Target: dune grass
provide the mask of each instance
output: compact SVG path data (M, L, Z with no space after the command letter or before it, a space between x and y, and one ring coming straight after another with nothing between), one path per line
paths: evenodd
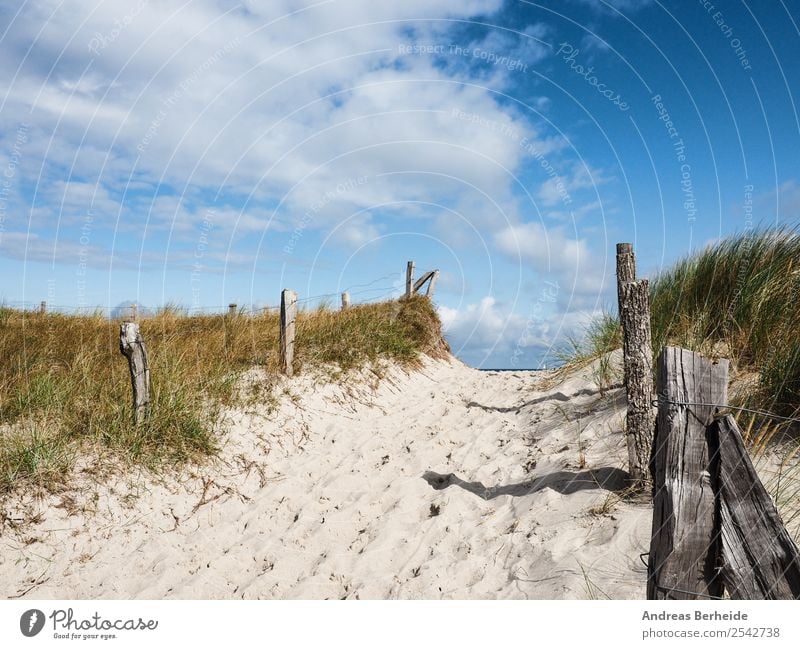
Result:
M680 261L651 280L651 322L654 356L667 344L678 345L712 357L730 358L733 367L730 400L732 404L789 417L800 417L800 329L797 325L800 295L800 234L793 228L757 230L724 240ZM775 501L787 526L795 537L800 533L800 461L797 423L735 410L734 415L743 431L745 442L768 491ZM583 337L573 340L563 356L568 363L583 363L600 358L623 345L617 314L605 313L590 322Z
M63 483L81 457L97 470L124 462L159 470L201 460L217 452L216 426L221 407L243 399L238 380L245 371L259 366L277 380L278 368L279 322L277 313L261 315L188 316L177 307L168 307L140 323L151 366L151 415L145 424L134 427L131 414L131 389L127 363L119 351L119 323L98 315L86 316L28 313L0 307L0 494L19 488L38 487L53 490ZM410 300L355 306L341 313L324 307L298 314L295 360L295 371L326 365L346 370L383 358L410 364L422 353L437 355L446 350L436 312L428 299L417 296ZM258 398L269 399L269 389Z
M800 329L797 325L798 301L800 297L800 236L795 228L757 230L724 240L679 261L671 268L651 280L651 299L653 347L655 355L666 344L678 345L706 354L729 357L739 373L753 373L757 378L739 398L741 404L791 416L800 413ZM596 358L622 345L618 318L611 314L605 314L590 324L585 338L574 343L570 354L572 359Z

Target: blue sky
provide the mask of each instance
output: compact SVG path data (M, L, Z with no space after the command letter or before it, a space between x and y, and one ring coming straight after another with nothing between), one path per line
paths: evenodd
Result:
M470 364L486 367L539 367L594 314L614 304L614 243L634 241L642 277L723 236L768 224L795 224L800 216L800 121L797 104L800 81L800 6L799 2L572 0L534 2L490 0L407 0L402 3L359 0L179 1L86 2L42 0L3 3L0 9L0 299L13 304L47 302L66 307L112 306L129 299L151 307L173 301L191 308L276 304L282 287L294 288L304 298L350 291L354 303L399 294L407 260L414 259L418 270L441 269L436 298L454 352Z

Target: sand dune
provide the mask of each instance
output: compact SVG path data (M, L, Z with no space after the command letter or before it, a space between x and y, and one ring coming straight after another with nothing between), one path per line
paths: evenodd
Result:
M646 569L638 556L649 548L650 507L619 501L617 492L624 484L623 397L620 388L599 391L592 366L561 380L529 372L480 372L455 361L427 360L417 372L390 369L376 386L365 380L338 387L303 376L286 382L276 410L262 406L228 412L223 427L224 448L220 461L181 477L156 481L146 476L116 477L98 485L84 481L79 490L41 502L21 503L6 515L19 524L3 532L0 571L3 597L82 598L643 598Z

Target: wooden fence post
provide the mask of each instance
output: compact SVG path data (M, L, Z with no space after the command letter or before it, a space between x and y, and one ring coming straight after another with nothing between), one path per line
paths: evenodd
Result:
M712 464L715 468L719 507L718 525L721 539L721 576L732 599L798 599L800 595L800 558L797 547L786 529L772 500L762 484L745 448L739 428L731 414L713 423L709 430L709 442L712 454Z
M39 311L43 314L47 312L47 302L45 301L41 301L40 303L40 307Z
M655 416L653 400L652 344L651 337L648 279L632 281L622 285L622 296L620 316L623 333L623 359L626 395L627 399L626 436L631 484L635 489L640 489L648 483L652 441L655 431Z
M655 418L653 409L652 342L650 322L649 288L647 279L636 283L635 257L631 243L618 243L616 248L618 304L619 315L623 336L623 352L624 382L627 400L626 436L631 484L636 488L642 488L647 482Z
M344 310L350 307L350 296L349 292L346 291L341 294L341 309Z
M235 316L237 312L237 306L239 306L235 303L230 303L228 306L228 312L229 316Z
M284 289L281 294L280 323L280 368L282 373L288 377L293 376L293 364L297 307L297 293L288 289Z
M436 284L439 274L439 270L435 270L432 276L427 288L426 295L432 299L433 297Z
M150 403L150 373L146 351L142 337L140 333L138 324L131 322L123 322L120 327L120 352L128 359L133 395L133 407L134 423L138 425L144 422L149 415Z
M414 283L413 279L414 271L414 261L407 261L406 284L406 290L405 297L410 299L413 294L414 290Z
M714 524L716 499L712 489L706 427L712 420L716 406L703 404L727 404L728 360L721 360L716 364L690 351L674 347L664 347L658 359L657 385L659 405L653 455L654 506L647 589L648 599L692 599L722 596L722 582L718 579L716 562L719 541Z
M616 248L617 289L618 295L618 311L621 315L623 302L622 285L636 280L635 257L631 243L617 243Z

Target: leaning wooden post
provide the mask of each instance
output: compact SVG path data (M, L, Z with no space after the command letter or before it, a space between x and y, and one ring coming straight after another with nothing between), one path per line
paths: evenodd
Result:
M283 289L281 296L280 321L280 368L282 373L288 377L293 376L293 364L296 322L297 308L297 293L288 289Z
M719 504L717 524L721 541L721 576L731 599L800 599L800 553L778 512L775 504L763 485L745 447L741 433L732 415L714 421L708 431L712 457L712 468L716 473L716 486Z
M655 416L653 401L652 345L651 336L648 279L626 283L622 287L622 297L620 317L623 331L623 362L627 402L626 433L629 472L632 488L641 489L649 482L649 468L652 440L654 434Z
M653 455L654 505L647 588L648 599L692 599L721 597L723 588L717 573L718 537L715 527L716 500L711 481L706 426L711 423L716 407L708 404L725 405L727 400L728 361L723 359L716 364L689 350L666 346L659 356L657 372L658 413Z
M120 352L127 358L129 365L133 395L133 405L134 423L138 425L144 422L149 415L150 399L150 373L146 350L140 333L138 324L131 322L123 322L120 327Z
M439 274L439 270L434 270L426 291L426 296L432 299L433 297L436 284Z
M414 283L413 279L414 271L414 261L407 261L406 283L406 287L405 298L411 298L413 294L414 288Z
M635 257L631 243L617 243L616 250L617 285L618 301L618 311L621 315L623 299L622 288L625 284L636 280Z
M350 307L350 296L349 292L346 291L341 294L341 309L344 310Z

